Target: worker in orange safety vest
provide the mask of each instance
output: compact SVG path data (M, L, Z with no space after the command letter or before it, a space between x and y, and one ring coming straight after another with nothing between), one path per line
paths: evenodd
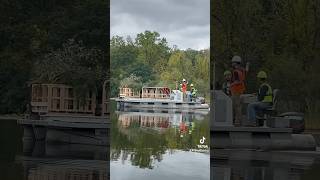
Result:
M246 64L246 68L243 68L241 65L242 60L240 56L233 56L232 61L232 74L230 87L232 102L233 106L234 118L234 126L240 126L241 124L241 120L242 114L241 109L241 101L240 96L244 93L246 89L245 84L246 75L249 69L249 63Z

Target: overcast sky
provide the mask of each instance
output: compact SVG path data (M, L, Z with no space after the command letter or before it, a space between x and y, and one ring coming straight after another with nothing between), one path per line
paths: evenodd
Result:
M196 49L202 49L209 48L210 40L210 22L209 18L210 12L210 0L111 0L111 36L117 35L125 37L129 35L135 38L136 34L145 31L145 30L156 31L160 33L161 37L165 37L169 43L170 47L177 45L179 49L185 49L189 48Z

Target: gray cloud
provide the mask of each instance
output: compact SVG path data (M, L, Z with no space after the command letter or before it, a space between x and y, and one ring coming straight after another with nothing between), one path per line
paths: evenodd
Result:
M129 35L133 37L138 33L148 30L159 32L161 36L166 38L170 45L176 45L182 49L190 48L197 49L209 48L210 28L209 12L210 8L209 6L210 2L209 0L111 0L111 36L116 35L125 36Z

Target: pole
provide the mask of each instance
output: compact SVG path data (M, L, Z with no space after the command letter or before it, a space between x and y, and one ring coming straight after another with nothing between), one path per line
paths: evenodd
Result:
M102 89L103 87L102 94L102 109L101 116L104 116L106 112L106 105L107 107L106 100L106 88L107 80L105 80L103 84L103 85Z

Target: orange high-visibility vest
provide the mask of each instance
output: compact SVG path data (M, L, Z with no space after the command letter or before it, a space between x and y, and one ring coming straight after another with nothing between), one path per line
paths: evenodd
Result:
M230 88L231 94L243 94L245 90L245 69L241 68L242 69L234 69L232 73L232 78ZM238 74L238 78L240 79L235 79L236 74Z
M182 83L182 91L184 94L187 90L187 84L186 83Z

